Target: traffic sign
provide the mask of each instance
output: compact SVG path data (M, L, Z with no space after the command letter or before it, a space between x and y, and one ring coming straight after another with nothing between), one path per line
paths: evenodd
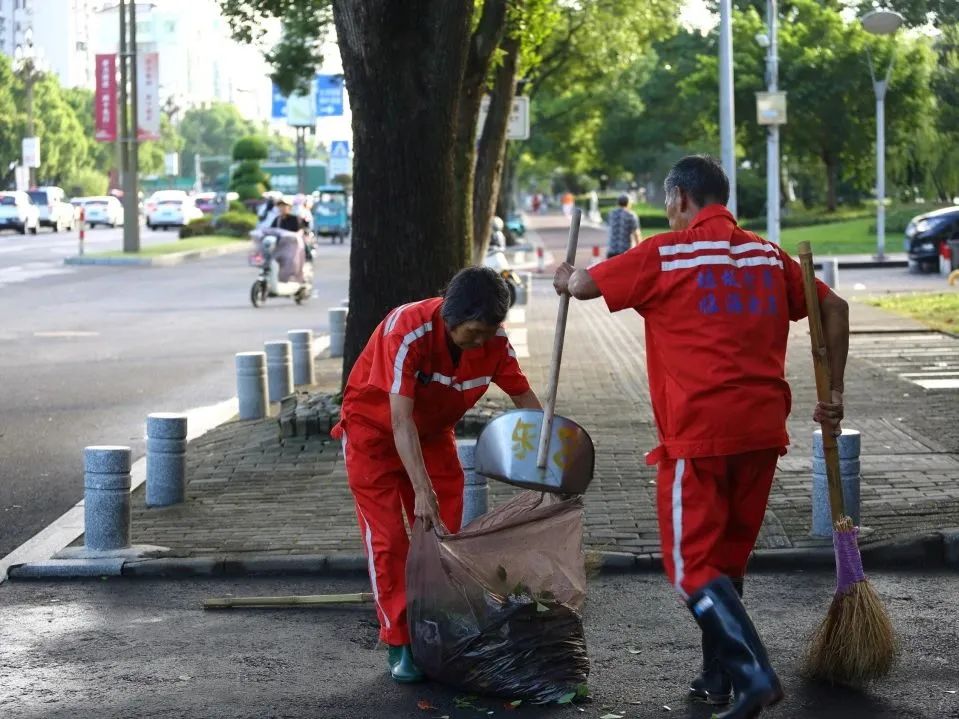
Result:
M529 97L525 96L516 96L513 100L507 131L507 140L528 140L530 136ZM482 133L488 113L491 98L487 95L482 99L477 126L477 138Z
M335 140L331 142L330 157L333 158L349 158L349 142L342 140Z
M352 161L350 157L349 142L344 140L333 140L330 147L329 164L329 170L331 179L340 175L352 175Z
M338 75L317 75L315 79L316 87L317 117L342 116L344 111L343 86L343 77Z

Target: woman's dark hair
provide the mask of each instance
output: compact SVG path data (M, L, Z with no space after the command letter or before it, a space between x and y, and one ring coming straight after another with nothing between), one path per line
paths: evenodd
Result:
M664 189L668 193L677 188L684 190L700 208L716 203L726 205L728 201L730 192L729 181L721 165L713 158L707 155L691 155L683 158L674 165L668 174L664 183Z
M453 277L444 291L441 315L448 328L452 328L469 321L479 321L489 325L498 325L504 321L509 309L509 292L504 279L489 267L469 267L460 271Z

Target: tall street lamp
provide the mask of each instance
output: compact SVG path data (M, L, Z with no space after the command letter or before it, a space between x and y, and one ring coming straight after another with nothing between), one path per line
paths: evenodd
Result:
M722 165L729 179L730 191L727 207L734 216L737 211L736 173L735 154L735 132L732 21L732 0L720 0L719 65L720 112L719 119L721 154Z
M34 85L43 76L40 59L33 43L32 28L27 28L24 34L23 43L15 47L14 56L16 69L21 78L25 88L25 101L27 118L26 131L26 137L32 138L36 137L34 114ZM29 187L34 188L36 184L36 168L32 165L28 168L29 174Z
M877 81L871 51L867 46L867 58L876 98L876 164L877 228L877 249L876 260L885 261L885 131L884 102L889 80L895 59L895 46L883 79ZM865 30L876 35L893 35L902 25L905 19L899 13L887 10L878 10L867 13L860 19Z

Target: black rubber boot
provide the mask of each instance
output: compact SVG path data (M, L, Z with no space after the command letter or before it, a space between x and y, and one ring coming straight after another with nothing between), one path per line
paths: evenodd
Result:
M755 719L763 709L780 701L783 696L781 685L769 662L767 653L744 607L732 582L726 577L719 577L689 598L688 605L703 632L708 635L716 648L721 668L731 677L736 701L728 711L718 715L715 719Z
M716 643L708 633L702 632L702 648L703 660L701 673L689 685L689 696L695 699L716 706L728 705L733 697L731 678L721 669ZM731 580L740 598L743 596L743 578Z

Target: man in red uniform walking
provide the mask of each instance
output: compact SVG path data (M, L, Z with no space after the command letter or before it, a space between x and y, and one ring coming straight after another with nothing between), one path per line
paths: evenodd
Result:
M332 435L342 441L349 485L354 496L380 627L380 638L389 645L389 665L392 678L401 683L423 679L412 658L406 614L405 573L409 542L403 514L411 525L416 520L458 532L462 519L464 478L456 450L454 426L483 395L492 381L511 397L516 407L538 409L541 405L522 372L502 325L509 308L509 292L503 279L490 268L472 267L460 271L451 281L443 296L407 304L393 310L374 332L350 373L343 399L342 418Z
M788 443L786 420L792 403L784 372L789 321L803 319L807 314L800 266L782 248L740 228L726 206L730 185L721 167L709 157L691 156L678 161L665 180L666 210L672 232L657 235L622 255L581 271L564 263L556 272L554 288L579 299L603 297L611 312L632 308L644 316L649 384L660 443L647 457L648 464L658 464L657 502L663 560L668 578L687 603L703 632L703 671L690 685L690 695L718 705L736 701L721 719L750 719L782 698L782 688L741 600L746 564L760 530L778 458ZM817 287L832 372L832 402L817 405L815 419L824 419L837 430L842 416L843 377L848 347L848 305L821 282Z

